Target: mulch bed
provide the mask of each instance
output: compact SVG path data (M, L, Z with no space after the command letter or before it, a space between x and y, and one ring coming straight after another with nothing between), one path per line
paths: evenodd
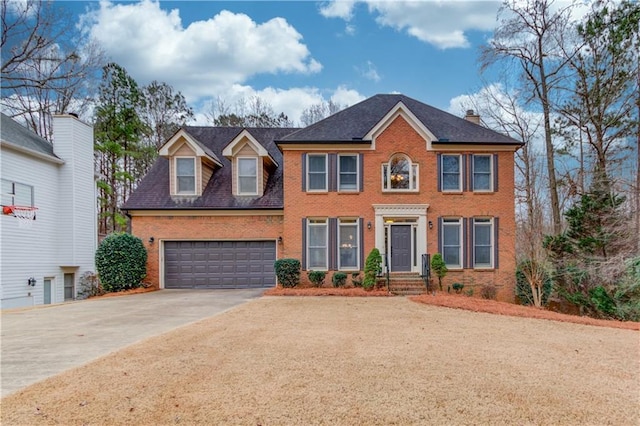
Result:
M454 295L438 293L435 296L426 294L417 296L410 297L410 300L420 303L444 307L509 316L543 319L580 324L635 330L640 330L640 323L636 322L626 322L613 320L597 319L588 317L564 314L530 306L526 306L460 295Z
M328 287L307 287L285 288L278 285L277 287L269 289L264 292L264 295L273 296L332 296L355 297L389 297L394 295L388 293L385 289L376 289L369 291L367 291L359 287L340 288Z

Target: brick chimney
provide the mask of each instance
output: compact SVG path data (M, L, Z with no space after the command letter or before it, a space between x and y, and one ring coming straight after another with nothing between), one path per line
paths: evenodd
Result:
M466 111L465 119L468 121L472 122L472 123L480 125L480 117L478 114L477 115L473 109L470 109Z

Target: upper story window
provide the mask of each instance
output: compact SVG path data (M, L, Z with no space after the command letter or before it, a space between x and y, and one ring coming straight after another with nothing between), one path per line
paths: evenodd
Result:
M307 171L308 175L307 182L307 191L327 191L327 154L309 154L307 157Z
M473 155L472 158L473 182L473 191L493 191L492 184L493 181L492 174L493 169L492 164L493 155Z
M410 158L402 154L397 154L390 158L389 163L383 165L382 173L383 183L383 190L388 191L416 191L418 188L418 165L411 162Z
M195 157L175 157L176 183L176 194L195 194Z
M457 154L455 155L449 155L443 154L441 157L441 173L442 191L462 191L461 156Z
M238 178L237 189L238 195L258 195L258 158L237 158L238 173L237 178Z
M338 191L358 191L358 156L355 154L340 154L338 157Z

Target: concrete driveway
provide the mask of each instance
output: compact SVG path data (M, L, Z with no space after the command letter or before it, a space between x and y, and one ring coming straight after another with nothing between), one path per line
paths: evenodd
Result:
M243 290L164 290L147 293L74 302L70 303L3 312L0 317L1 341L1 392L3 396L71 368L76 367L141 340L220 313L261 295L265 289Z

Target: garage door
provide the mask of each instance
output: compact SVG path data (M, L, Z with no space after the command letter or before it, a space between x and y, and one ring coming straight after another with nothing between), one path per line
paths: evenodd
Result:
M276 249L274 241L166 241L164 245L164 269L165 277L164 284L165 288L197 288L210 289L268 287L275 286L274 262L276 258Z

